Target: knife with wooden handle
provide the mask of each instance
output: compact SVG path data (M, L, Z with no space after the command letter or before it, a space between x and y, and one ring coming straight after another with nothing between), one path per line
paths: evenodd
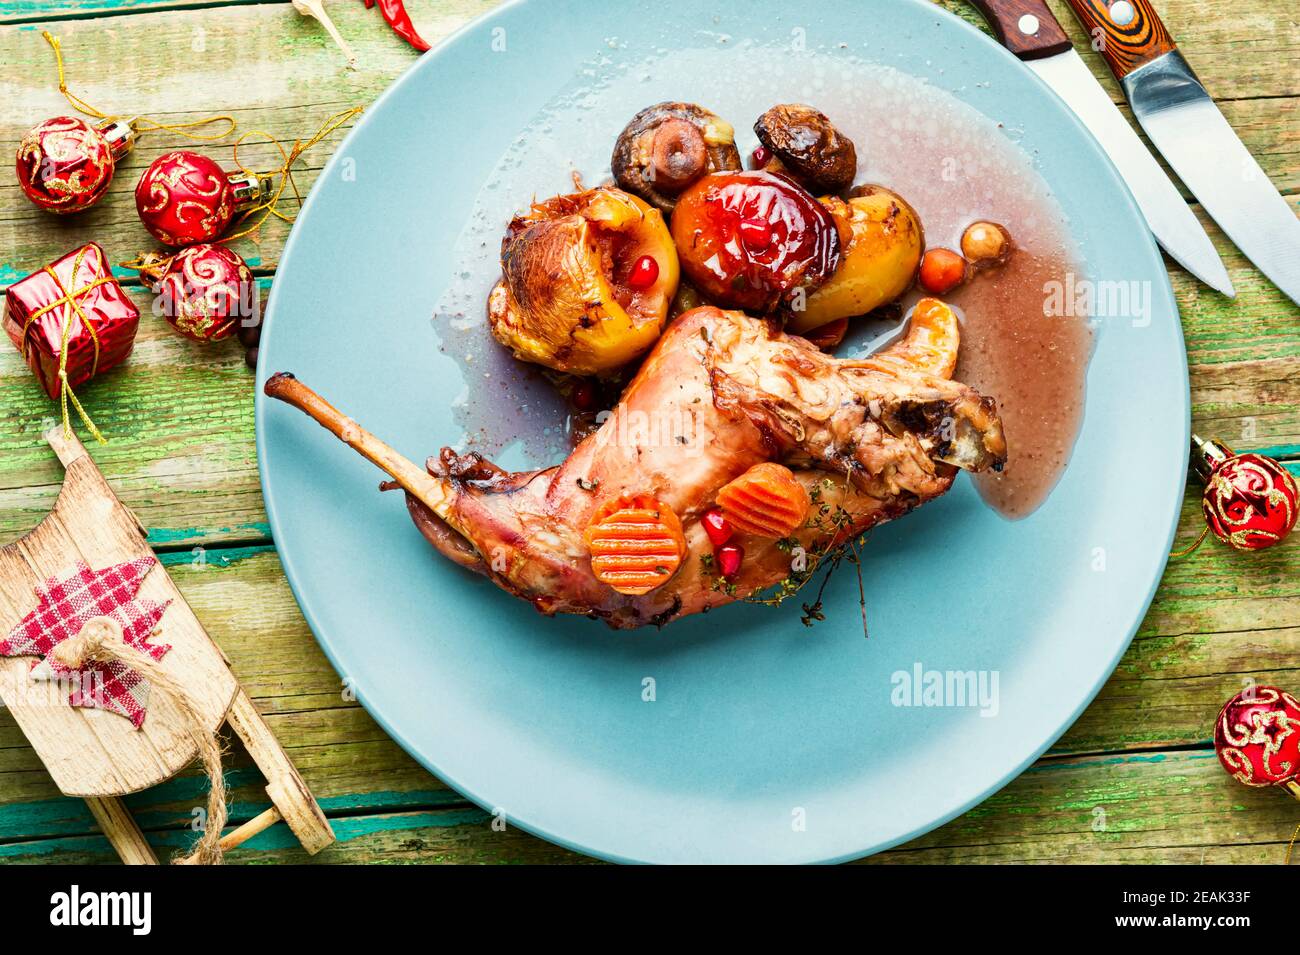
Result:
M1282 197L1224 117L1178 49L1173 38L1148 0L1067 0L1077 16L1094 37L1103 58L1121 84L1137 119L1154 145L1231 240L1282 292L1300 305L1300 222L1292 205Z
M991 25L1000 43L1022 61L1057 93L1100 143L1127 184L1157 241L1173 259L1203 282L1230 297L1234 289L1216 250L1183 197L1079 57L1066 33L1043 0L971 0Z
M1118 80L1140 66L1176 49L1174 42L1153 8L1144 0L1112 0L1106 3L1095 0L1067 0L1077 17L1094 39L1098 51Z

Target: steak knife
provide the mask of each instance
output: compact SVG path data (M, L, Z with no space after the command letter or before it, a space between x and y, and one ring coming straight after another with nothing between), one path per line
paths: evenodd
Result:
M1236 293L1216 249L1185 200L1083 62L1044 0L971 0L991 25L999 41L1060 96L1103 147L1130 189L1157 241L1174 260L1199 279L1229 297Z
M1282 197L1224 117L1180 52L1149 0L1067 0L1081 22L1101 43L1101 55L1121 84L1136 117L1152 142L1231 240L1282 292L1300 305L1300 223L1292 206Z

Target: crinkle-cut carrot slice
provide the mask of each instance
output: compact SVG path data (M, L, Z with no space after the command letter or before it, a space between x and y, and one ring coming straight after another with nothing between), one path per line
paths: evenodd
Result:
M719 490L716 499L733 528L740 533L770 538L786 537L803 524L811 503L808 492L787 467L766 461L754 466Z
M584 536L591 555L592 570L596 578L618 592L633 596L646 594L666 582L680 566L686 554L686 543L680 520L669 506L649 495L628 495L606 502L593 515Z

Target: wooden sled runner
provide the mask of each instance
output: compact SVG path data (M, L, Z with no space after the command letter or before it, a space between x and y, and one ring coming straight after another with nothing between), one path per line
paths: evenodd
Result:
M66 684L31 680L32 657L0 657L0 696L64 795L84 797L100 828L126 864L155 864L159 861L120 798L170 778L195 760L199 748L173 700L158 692L150 693L148 714L139 730L117 713L68 705ZM162 603L171 602L162 619L161 641L172 646L160 664L184 686L191 708L201 716L210 732L228 722L265 776L272 807L221 838L221 849L230 849L282 819L308 853L315 854L335 840L333 831L313 795L231 671L225 656L205 631L163 567L158 564L145 575L138 596ZM0 633L6 632L34 608L36 586L81 562L95 569L153 555L139 521L117 498L81 443L57 426L44 435L66 470L64 484L52 511L30 534L0 550Z

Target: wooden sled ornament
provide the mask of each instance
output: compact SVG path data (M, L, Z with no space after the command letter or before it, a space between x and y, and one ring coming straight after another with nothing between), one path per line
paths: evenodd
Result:
M0 657L0 696L64 795L83 797L102 831L126 864L157 864L158 859L119 797L150 787L175 775L195 759L199 747L173 699L151 691L146 718L139 729L116 712L69 706L66 684L31 680L32 657ZM137 596L169 605L162 619L160 639L171 647L159 665L184 687L189 705L211 732L228 722L269 782L265 790L274 806L221 838L221 850L232 848L282 819L308 853L315 854L333 842L335 835L315 798L231 671L225 655L210 638L160 563L145 574ZM153 555L139 521L118 499L76 436L64 436L61 424L43 435L65 468L65 481L52 511L30 534L0 550L0 634L6 631L34 608L34 588L51 577L63 574L79 562L96 569Z

